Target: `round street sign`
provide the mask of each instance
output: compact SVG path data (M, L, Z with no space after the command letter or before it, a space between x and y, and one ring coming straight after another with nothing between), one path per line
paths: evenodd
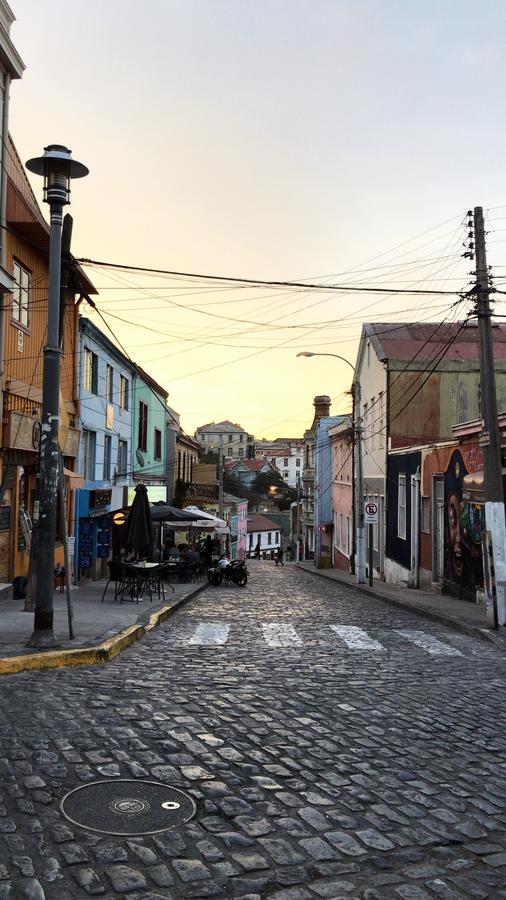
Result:
M113 519L114 524L120 526L125 524L126 518L125 514L122 512L118 512L114 514Z
M364 506L365 524L378 524L378 503L371 501L367 501Z

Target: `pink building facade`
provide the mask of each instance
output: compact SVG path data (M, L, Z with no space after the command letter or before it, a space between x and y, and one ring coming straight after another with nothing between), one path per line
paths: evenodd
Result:
M332 474L333 537L332 542L332 566L349 573L354 550L353 493L354 468L353 451L353 430L351 417L347 417L344 422L329 428L329 437L331 444Z

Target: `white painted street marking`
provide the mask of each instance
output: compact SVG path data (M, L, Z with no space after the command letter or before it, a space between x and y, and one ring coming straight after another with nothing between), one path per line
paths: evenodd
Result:
M188 643L191 645L202 645L206 646L221 645L227 642L230 626L230 624L210 623L202 623L198 625Z
M422 649L433 655L462 656L462 653L457 649L443 642L432 636L420 631L412 630L396 630L398 634L404 637Z
M302 645L302 641L293 626L281 623L265 624L265 622L262 626L265 641L271 647L281 647L298 646Z
M359 627L343 625L333 625L329 626L350 649L355 650L385 651L385 648L376 640L370 637L368 633Z

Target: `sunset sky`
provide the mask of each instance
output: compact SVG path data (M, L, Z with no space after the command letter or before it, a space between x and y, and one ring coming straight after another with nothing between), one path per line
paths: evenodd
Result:
M142 5L125 0L11 0L16 19L11 36L27 67L23 79L12 86L10 128L22 160L38 155L47 143L62 142L91 169L89 177L73 185L71 212L74 218L73 253L79 257L158 269L260 279L456 290L468 284L470 263L461 259L465 211L477 204L486 207L490 262L506 277L505 58L506 4L491 0L424 0L148 0ZM236 286L90 267L87 271L100 292L96 303L128 353L165 386L187 432L205 422L230 418L260 437L300 435L311 422L313 396L330 393L335 413L349 409L350 368L335 359L296 359L299 350L339 353L354 363L361 321L428 320L463 314L465 305L448 313L452 298ZM34 191L41 198L41 180L31 176Z

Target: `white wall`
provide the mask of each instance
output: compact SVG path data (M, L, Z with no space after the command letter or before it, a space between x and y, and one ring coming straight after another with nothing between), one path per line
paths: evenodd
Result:
M261 552L274 550L279 548L281 543L280 539L281 535L280 530L274 530L271 532L248 532L248 536L247 553L253 553L257 545L259 538L260 540L260 548ZM271 537L271 543L269 543L269 534ZM251 534L253 539L251 541Z
M290 454L281 456L276 456L272 453L267 453L267 459L274 463L286 484L295 489L302 478L303 463L304 453L302 449L291 448ZM284 477L286 472L288 472L288 477Z
M363 450L363 473L364 479L384 479L386 470L386 397L387 377L384 364L379 360L372 345L366 336L364 343L363 354L358 367L357 374L361 391L361 406Z

